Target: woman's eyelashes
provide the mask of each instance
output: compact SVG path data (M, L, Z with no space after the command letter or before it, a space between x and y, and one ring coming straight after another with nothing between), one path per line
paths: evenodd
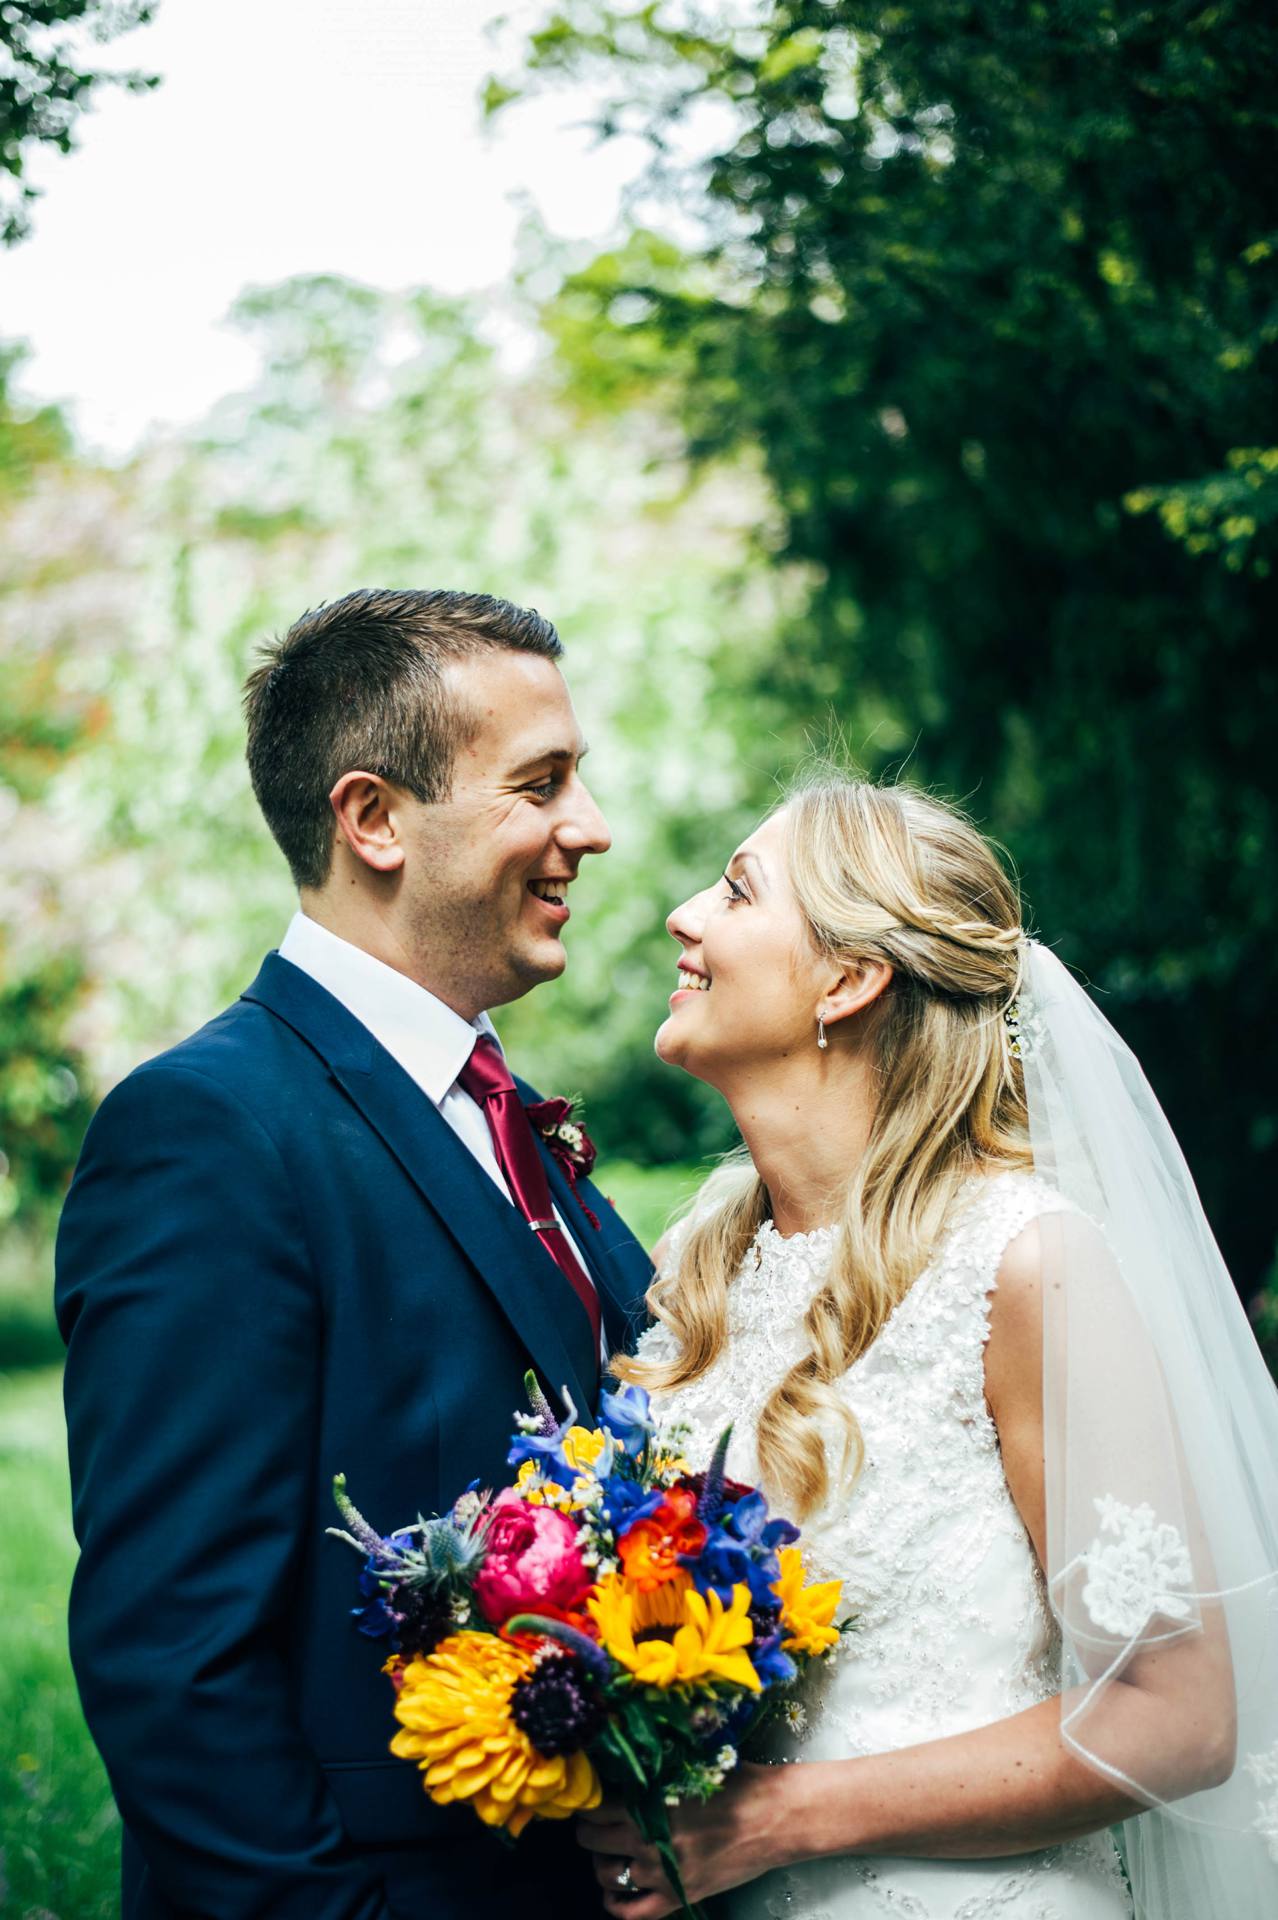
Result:
M729 890L728 906L747 900L748 896L744 889L725 872L723 878Z

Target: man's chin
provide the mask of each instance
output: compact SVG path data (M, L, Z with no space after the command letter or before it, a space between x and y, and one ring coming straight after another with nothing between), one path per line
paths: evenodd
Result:
M536 986L555 980L563 973L567 965L567 954L561 942L554 938L543 938L510 956L510 971L515 983L506 998L511 999L519 997Z

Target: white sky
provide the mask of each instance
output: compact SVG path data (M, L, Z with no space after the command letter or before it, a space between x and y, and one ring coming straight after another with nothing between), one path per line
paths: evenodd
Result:
M27 338L34 352L21 380L25 394L67 401L83 437L102 448L122 451L154 423L187 421L253 375L252 349L221 321L242 286L323 270L390 287L424 283L450 293L498 286L510 271L521 196L530 196L551 231L566 238L607 237L622 188L643 157L633 142L597 147L584 127L585 101L568 94L513 109L492 134L483 130L477 96L500 51L484 30L496 18L534 26L551 10L544 0L196 0L162 0L156 22L111 44L111 65L148 67L163 79L149 96L108 92L80 123L76 154L40 156L31 178L46 191L35 204L33 238L0 256L0 326L6 339Z

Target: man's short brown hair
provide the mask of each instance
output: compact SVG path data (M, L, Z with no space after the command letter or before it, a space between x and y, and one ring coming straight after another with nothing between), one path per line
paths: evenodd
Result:
M244 685L248 761L254 793L298 887L319 888L329 876L335 827L328 795L343 773L362 769L407 789L423 803L448 797L457 750L474 734L478 719L445 691L442 671L447 662L488 649L529 652L556 661L564 651L554 626L540 615L491 596L447 591L360 590L305 614L282 637L269 643Z

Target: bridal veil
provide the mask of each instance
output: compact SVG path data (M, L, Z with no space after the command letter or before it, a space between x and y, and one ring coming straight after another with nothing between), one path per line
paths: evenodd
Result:
M1048 1590L1063 1632L1062 1735L1079 1759L1124 1787L1149 1810L1123 1826L1123 1845L1139 1920L1266 1920L1278 1905L1278 1397L1212 1235L1183 1156L1135 1057L1060 961L1038 942L1029 942L1009 1026L1023 1066L1035 1164L1071 1205L1037 1222L1042 1257Z

